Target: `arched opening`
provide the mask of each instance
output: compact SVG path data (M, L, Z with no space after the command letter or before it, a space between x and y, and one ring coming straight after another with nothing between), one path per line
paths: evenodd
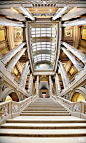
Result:
M75 93L74 93L71 100L72 102L85 101L85 98L81 93L77 92Z
M8 95L7 94L5 101L12 101L12 98Z
M13 92L8 95L6 97L5 101L14 101L19 102L19 100L17 94L14 92Z

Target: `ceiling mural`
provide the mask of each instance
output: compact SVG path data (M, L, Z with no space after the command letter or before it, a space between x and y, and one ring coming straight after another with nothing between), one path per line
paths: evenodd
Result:
M47 69L52 69L52 66L48 64L41 64L37 65L33 68L35 69L39 69L37 70L42 69L40 70L44 69L46 70Z

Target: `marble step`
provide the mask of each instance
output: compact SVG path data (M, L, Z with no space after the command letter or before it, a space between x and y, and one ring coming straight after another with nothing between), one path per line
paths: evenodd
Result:
M62 129L64 130L58 129L43 129L45 130L39 129L0 129L0 135L3 136L10 136L17 137L15 136L22 137L82 137L80 136L86 137L86 129Z
M45 107L52 108L50 107L55 108L65 108L61 106L51 105L30 105L27 107L35 107L33 108L38 107L38 108L41 107Z
M66 113L21 113L20 116L70 116L72 114Z
M57 138L59 137L53 137L55 138L50 137L46 138L47 137L40 137L42 138L38 137L34 138L33 137L27 138L29 137L13 137L5 136L7 137L1 136L0 137L0 143L25 143L23 142L28 143L86 143L86 137L61 137Z
M32 104L32 103L28 106L44 106L42 105L48 106L52 106L63 107L60 105L56 104L52 104L48 103L50 104L46 103L47 104L43 103L37 104L36 103Z
M52 124L46 123L6 123L2 125L1 124L1 128L16 129L86 129L86 123L71 123L73 124L69 123L60 123L62 124L58 123L52 123L54 124L50 123Z
M7 121L5 122L10 123L86 123L86 120L71 116L29 116L29 119L28 116L19 116L13 119L7 119Z
M47 98L43 99L45 98L38 98L40 99L36 99L35 102L50 102L54 103L55 101L53 99Z
M69 113L69 112L65 110L66 111L22 111L22 113Z
M67 109L61 108L40 108L42 107L36 108L32 107L28 107L24 110L27 111L65 111Z

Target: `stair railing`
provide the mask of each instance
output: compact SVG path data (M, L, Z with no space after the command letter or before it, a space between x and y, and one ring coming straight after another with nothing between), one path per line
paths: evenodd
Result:
M20 115L20 114L31 102L35 101L36 98L38 98L37 94L36 96L31 96L22 101L18 102L12 101L8 101L0 103L0 125L4 123L7 119L13 118Z
M57 96L52 96L52 97L55 102L59 102L60 104L61 105L68 110L71 114L72 115L77 117L86 119L86 101L84 101L72 102L61 97Z

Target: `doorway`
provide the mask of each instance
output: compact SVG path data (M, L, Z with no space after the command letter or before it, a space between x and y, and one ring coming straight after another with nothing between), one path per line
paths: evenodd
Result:
M46 92L42 92L42 98L46 98Z

